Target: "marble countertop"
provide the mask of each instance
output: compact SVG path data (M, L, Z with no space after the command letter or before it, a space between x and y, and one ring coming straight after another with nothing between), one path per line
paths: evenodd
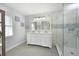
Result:
M52 32L51 31L47 32L43 31L38 32L40 31L31 31L26 33L34 33L45 34L52 34Z

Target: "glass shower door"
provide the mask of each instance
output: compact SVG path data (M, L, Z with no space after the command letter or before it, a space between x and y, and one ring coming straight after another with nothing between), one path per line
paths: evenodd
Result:
M76 45L77 41L77 30L76 26L77 14L77 10L75 9L69 9L72 8L73 5L71 4L64 4L64 54L63 52L64 56L75 56L76 54L76 49L77 43Z
M76 23L76 27L77 31L76 29L77 34L76 36L77 38L76 42L77 40L76 47L76 55L79 56L79 9L78 7L77 10L77 18ZM78 6L79 7L79 3Z
M62 53L66 56L79 56L79 4L64 4L64 53ZM73 6L74 6L74 7L73 8Z

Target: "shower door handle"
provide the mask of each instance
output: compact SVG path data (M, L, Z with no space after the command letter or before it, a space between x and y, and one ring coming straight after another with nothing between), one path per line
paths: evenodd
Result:
M79 31L77 31L77 36L79 39Z

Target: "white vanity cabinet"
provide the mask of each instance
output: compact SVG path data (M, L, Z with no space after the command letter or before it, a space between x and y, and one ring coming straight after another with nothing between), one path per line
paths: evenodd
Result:
M31 29L32 27L31 32L30 30L27 34L27 44L31 44L43 46L47 47L52 48L52 41L53 43L52 39L52 35L53 37L51 30L51 19L47 17L43 16L39 16L41 17L33 17L33 20L31 24Z
M47 47L52 48L52 33L38 33L32 32L28 32L27 35L27 44L31 44L43 46Z

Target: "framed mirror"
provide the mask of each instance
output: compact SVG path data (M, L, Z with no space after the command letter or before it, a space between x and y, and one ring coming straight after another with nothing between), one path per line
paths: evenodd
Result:
M51 27L50 24L50 20L49 20L44 17L39 17L41 18L34 18L34 19L32 23L32 31L42 32L46 32L50 31Z

